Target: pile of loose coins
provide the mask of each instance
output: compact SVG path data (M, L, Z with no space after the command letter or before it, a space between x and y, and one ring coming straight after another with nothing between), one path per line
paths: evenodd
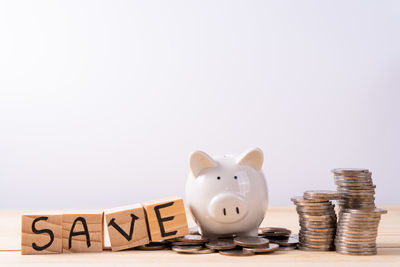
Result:
M171 249L176 252L182 254L202 254L217 253L229 256L249 256L257 254L261 254L270 253L279 250L289 250L297 248L298 240L296 236L291 235L291 231L285 228L273 227L269 227L259 228L259 233L258 237L240 237L224 238L213 240L209 240L198 233L198 227L190 227L189 235L159 242L155 242L142 246L137 247L136 249L143 250L154 250Z
M331 171L334 173L334 179L337 186L337 191L343 196L337 202L340 209L374 209L375 205L374 201L375 190L376 186L373 184L371 174L368 169L335 169Z
M339 198L339 194L335 191L329 191L326 190L322 191L306 191L303 196L293 197L291 199L296 206L296 209L299 216L300 231L299 232L299 249L303 250L320 251L328 251L334 249L334 239L336 231L336 227L337 219L334 207L330 200L337 199Z

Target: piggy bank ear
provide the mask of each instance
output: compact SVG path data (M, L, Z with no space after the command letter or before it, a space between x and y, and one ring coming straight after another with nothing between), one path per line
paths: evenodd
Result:
M202 171L205 169L209 168L216 167L216 163L215 162L210 156L205 153L201 151L194 151L190 156L189 163L191 171L196 178L200 173Z
M247 151L238 157L237 163L240 165L246 165L251 167L258 171L261 170L263 162L263 153L261 149L257 148L253 149L251 149Z

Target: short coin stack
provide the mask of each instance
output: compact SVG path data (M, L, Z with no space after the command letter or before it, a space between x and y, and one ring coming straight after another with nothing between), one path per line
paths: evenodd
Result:
M297 246L299 242L298 237L297 235L293 235L291 234L291 230L285 228L277 227L261 227L263 228L259 228L258 233L259 231L259 236L263 237L268 238L271 243L274 243L279 245L279 250L293 250L297 249Z
M300 231L299 232L299 249L303 250L322 251L334 250L334 239L336 230L337 218L335 213L334 206L330 201L330 200L339 198L339 194L335 191L330 191L324 190L322 191L306 191L303 196L293 197L291 199L296 206L296 209L299 216Z
M337 202L341 210L344 209L374 209L375 205L374 201L375 190L376 186L372 183L371 172L367 169L347 169L340 168L336 169L333 169L334 177L338 192L341 193L341 198Z
M336 251L343 254L372 255L377 254L376 241L381 214L387 213L386 210L374 208L376 209L346 209L342 210L339 216L339 222L335 241Z

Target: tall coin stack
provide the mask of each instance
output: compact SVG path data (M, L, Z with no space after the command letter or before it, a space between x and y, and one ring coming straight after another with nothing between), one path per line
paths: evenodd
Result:
M293 197L291 199L296 206L296 209L299 216L300 231L299 232L299 243L298 247L302 250L323 251L334 250L334 240L336 229L337 218L334 209L334 205L329 200L338 198L338 193L335 191L306 191L303 196Z
M345 209L374 209L375 205L374 201L375 190L376 186L372 183L371 172L367 169L335 169L331 171L335 174L334 175L335 182L337 186L337 191L343 196L336 202L339 206L340 210Z
M341 193L341 197L338 201L340 209L338 227L335 240L336 251L345 254L368 255L372 255L377 253L376 244L377 233L381 215L388 212L385 210L375 208L375 186L372 181L371 172L367 169L333 169L335 182L337 186L337 190Z

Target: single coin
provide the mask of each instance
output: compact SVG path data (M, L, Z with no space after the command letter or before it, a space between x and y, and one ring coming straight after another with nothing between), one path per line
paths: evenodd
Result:
M306 199L314 199L329 200L333 200L338 199L342 196L341 195L340 193L336 191L326 190L309 190L304 192L303 197Z
M316 241L300 240L300 245L308 247L326 248L328 248L332 246L333 242L332 241L334 240L322 241Z
M354 252L361 251L374 251L376 250L376 246L365 246L363 247L349 246L345 244L337 244L336 248L339 250L354 251Z
M211 249L220 250L226 250L233 249L237 246L236 245L233 241L233 239L228 239L222 239L212 240L205 244L206 247Z
M231 250L222 250L218 252L222 255L231 256L251 256L255 254L254 252L250 251L245 251L242 249L235 249Z
M335 242L335 246L339 249L347 249L356 251L357 250L361 251L370 250L376 248L376 243L355 244L348 244L339 240Z
M387 212L387 210L379 208L376 208L372 210L366 210L350 209L345 209L344 212L352 213L357 214L370 214L368 213L374 214L372 213L386 214Z
M291 198L291 201L295 203L323 203L321 204L325 203L329 203L329 201L328 200L314 199L306 199L302 196L296 196Z
M208 254L215 253L215 250L207 248L203 248L201 249L190 253L193 254Z
M377 231L366 233L353 233L345 231L338 231L337 236L355 237L360 237L358 238L367 237L377 237Z
M263 233L270 233L281 232L285 232L290 234L291 232L292 231L286 228L276 227L261 227L263 228L259 228L259 232L261 231Z
M177 242L172 242L171 245L176 246L181 246L179 245L186 246L195 246L205 244L202 242L191 242L179 241L175 241Z
M280 239L269 239L271 243L272 242L278 244L280 246L296 246L299 242L300 241L296 238L288 237L290 238Z
M299 245L298 248L299 250L310 251L329 251L334 249L332 247L326 248L321 248L311 247L303 246Z
M235 237L233 241L235 244L244 247L264 247L269 244L269 240L267 238L259 237Z
M302 234L299 236L299 240L308 240L306 239L310 240L312 239L319 240L333 240L333 239L335 236L335 234L333 233L329 235L318 235L320 236L314 235L308 235Z
M344 175L351 175L358 174L369 173L369 171L368 169L360 168L336 168L331 171L335 174Z
M359 255L376 255L377 253L376 249L375 251L361 252L348 251L344 250L336 250L337 253L344 254Z
M243 251L246 252L250 251L256 253L267 253L275 251L279 249L279 245L274 243L270 243L269 246L263 247L253 247L249 248L243 247Z
M336 232L336 228L324 228L316 229L310 228L312 229L300 229L300 233L309 234L331 234Z
M322 208L327 209L331 208L333 204L331 202L327 201L322 203L320 202L307 202L309 203L294 202L294 203L297 207L306 208Z
M181 245L177 246L172 246L172 250L177 252L184 253L188 253L200 250L203 247L201 246L186 246Z
M179 237L176 239L177 241L186 242L191 243L189 242L196 243L204 243L208 241L208 238L204 237L200 235L188 234L190 235L184 235L186 236Z
M150 243L148 244L135 247L135 249L140 250L152 251L153 250L162 250L167 248L168 247L164 244L158 244Z
M318 206L320 205L314 206L301 206L297 205L296 208L296 210L305 212L308 211L315 211L326 212L330 212L335 209L335 205L323 206Z

